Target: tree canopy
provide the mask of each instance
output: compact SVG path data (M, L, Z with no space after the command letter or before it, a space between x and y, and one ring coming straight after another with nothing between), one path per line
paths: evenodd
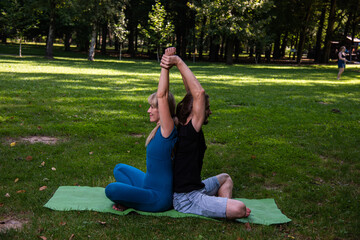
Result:
M279 60L285 57L288 52L299 64L305 55L317 62L328 62L335 54L337 47L344 45L351 51L358 49L360 34L360 4L358 0L339 1L333 0L227 0L128 0L124 1L112 0L2 0L0 4L0 36L3 43L10 39L46 42L46 57L53 58L52 47L54 42L63 43L65 52L70 50L70 44L76 44L79 51L87 51L89 60L94 60L95 53L98 48L102 54L106 54L107 47L115 44L115 51L125 44L125 49L133 57L141 52L151 57L166 45L177 46L179 56L185 58L197 55L201 61L206 56L209 61L224 61L228 64L238 61L240 53L245 50L257 63L264 52L267 59Z

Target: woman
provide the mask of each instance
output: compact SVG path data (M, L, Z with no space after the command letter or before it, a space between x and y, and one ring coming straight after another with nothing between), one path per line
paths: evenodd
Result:
M117 164L114 170L115 182L108 185L105 190L106 196L116 204L112 207L116 210L123 210L129 207L143 211L156 212L165 211L171 208L172 204L172 162L171 157L173 148L177 140L177 132L173 118L175 115L175 101L173 96L169 91L169 69L162 68L157 92L149 96L148 101L150 105L148 110L150 121L157 124L148 137L146 141L147 154L146 152L147 172L145 173L140 170L125 164ZM164 55L171 55L175 53L175 48L167 48Z
M346 49L345 46L341 46L343 47L340 47L340 50L338 54L338 66L339 70L337 78L339 80L341 76L345 69L346 62L348 62L348 60L344 57L346 56L345 53Z

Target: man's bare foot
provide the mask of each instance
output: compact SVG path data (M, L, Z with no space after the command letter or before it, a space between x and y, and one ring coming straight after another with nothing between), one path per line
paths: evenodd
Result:
M117 203L113 205L113 209L119 211L124 211L128 209L128 208L120 204Z
M174 47L170 47L166 49L165 50L165 55L170 56L174 55L176 51L176 48Z
M246 212L245 217L248 217L250 215L251 211L250 209L246 207Z

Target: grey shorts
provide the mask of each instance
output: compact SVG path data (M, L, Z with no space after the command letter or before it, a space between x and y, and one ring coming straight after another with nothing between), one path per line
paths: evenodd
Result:
M204 188L187 193L174 193L173 197L173 201L174 209L180 212L186 213L190 213L204 216L208 217L219 218L226 218L226 212L227 198L219 197L215 196L217 193L220 186L219 182L216 176L215 176L202 181L205 185Z

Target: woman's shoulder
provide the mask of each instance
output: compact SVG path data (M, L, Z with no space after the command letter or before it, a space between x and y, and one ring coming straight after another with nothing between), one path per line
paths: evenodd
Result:
M161 125L157 131L156 135L158 135L159 139L166 140L177 138L178 133L175 124L174 125L174 126L172 130L172 131L169 136L165 138L165 137L162 136L161 131Z

